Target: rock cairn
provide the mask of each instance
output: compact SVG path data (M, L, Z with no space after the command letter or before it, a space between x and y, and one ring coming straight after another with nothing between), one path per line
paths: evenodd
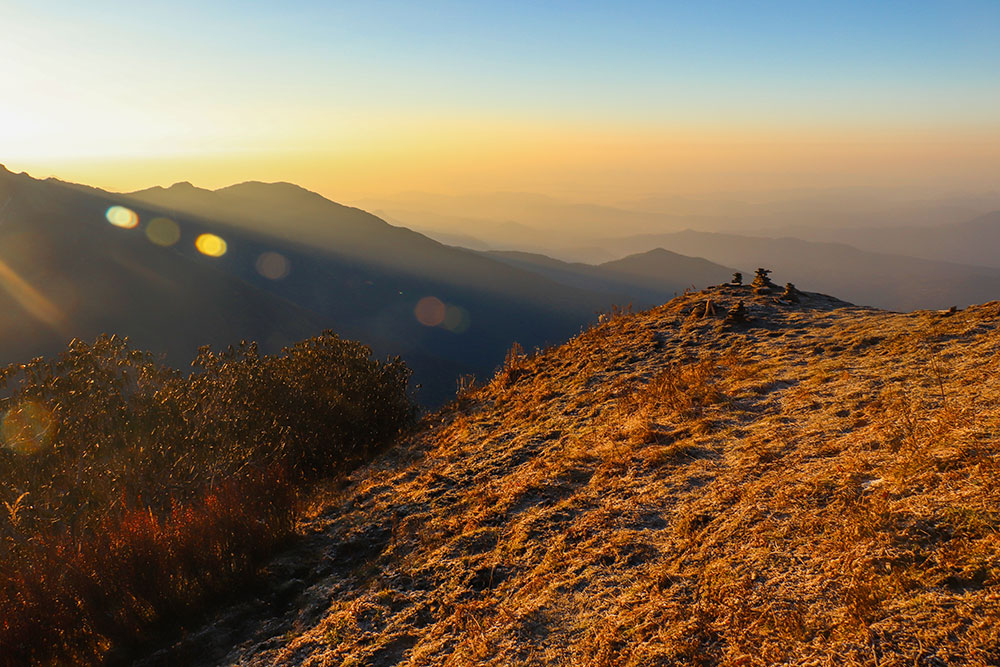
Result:
M767 275L771 273L771 270L762 268L757 268L754 280L751 284L755 293L767 293L776 287Z
M741 272L733 272L733 278L730 284L735 285L743 285L743 277Z
M743 300L741 300L729 310L726 315L725 322L731 324L741 324L746 322L746 309Z
M786 301L793 302L798 302L800 293L795 287L793 283L789 282L785 286L785 290L779 298Z

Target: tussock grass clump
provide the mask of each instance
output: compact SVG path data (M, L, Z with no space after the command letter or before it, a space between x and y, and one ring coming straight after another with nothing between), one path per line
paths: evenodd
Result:
M685 417L694 417L700 415L707 406L720 402L724 398L716 383L718 365L712 358L698 362L686 364L674 363L659 373L639 394L634 397L635 401L646 404L659 404Z
M297 489L325 475L349 470L386 445L413 419L414 409L405 390L410 371L399 361L375 362L367 348L328 332L267 357L249 343L219 353L203 347L189 375L160 365L150 354L130 349L124 339L104 336L91 345L76 340L56 359L37 359L1 370L0 429L4 446L0 450L0 658L1 664L22 665L53 660L89 663L116 646L127 645L149 623L178 615L246 575L294 529Z

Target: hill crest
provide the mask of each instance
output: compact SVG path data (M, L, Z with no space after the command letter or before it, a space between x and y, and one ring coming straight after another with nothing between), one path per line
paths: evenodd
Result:
M232 664L498 665L503 664L671 665L860 664L984 664L1000 659L998 479L993 435L1000 429L1000 376L990 361L1000 347L997 301L961 311L890 313L807 292L795 304L744 286L721 286L684 295L644 313L613 316L564 344L534 355L513 354L489 385L464 392L454 403L426 420L424 430L317 502L302 545L271 565L275 588L293 602L277 614L263 605L232 608L190 641L159 655ZM749 323L726 323L724 314L742 300Z

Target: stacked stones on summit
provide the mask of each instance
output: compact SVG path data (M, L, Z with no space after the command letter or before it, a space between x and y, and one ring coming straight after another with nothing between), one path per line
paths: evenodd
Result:
M793 302L799 302L799 292L791 282L787 282L785 286L785 290L779 298L786 301Z
M734 285L742 285L742 272L733 272L733 278L731 284Z
M743 300L741 300L729 310L726 315L725 322L730 323L737 324L746 322L746 312Z
M767 275L771 273L771 270L761 268L757 268L755 277L751 285L754 289L754 293L767 293L776 287Z

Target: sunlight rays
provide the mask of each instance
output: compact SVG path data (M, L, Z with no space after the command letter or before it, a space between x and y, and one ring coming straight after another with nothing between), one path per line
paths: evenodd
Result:
M63 314L58 307L37 289L20 276L17 272L0 258L0 287L12 297L32 316L52 327L57 327L62 324L65 318Z

